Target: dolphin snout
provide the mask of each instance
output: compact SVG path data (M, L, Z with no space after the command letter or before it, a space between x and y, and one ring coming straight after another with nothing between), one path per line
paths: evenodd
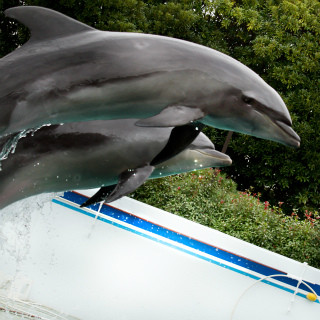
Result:
M300 147L300 144L301 140L297 133L292 129L292 127L281 121L275 121L275 122L280 129L285 133L286 137L286 145L296 148Z
M233 163L232 162L231 158L227 155L216 150L211 148L206 148L199 150L199 149L196 151L200 152L200 153L215 159L216 163L215 166L219 167L220 166L229 166Z

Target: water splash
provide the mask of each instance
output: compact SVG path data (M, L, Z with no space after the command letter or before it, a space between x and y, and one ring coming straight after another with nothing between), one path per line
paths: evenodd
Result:
M16 134L11 135L0 151L0 170L1 172L2 168L1 162L9 157L9 155L14 153L18 144L19 140L25 137L29 134L34 135L34 133L43 127L52 125L50 124L45 124L32 129L27 129L20 132Z

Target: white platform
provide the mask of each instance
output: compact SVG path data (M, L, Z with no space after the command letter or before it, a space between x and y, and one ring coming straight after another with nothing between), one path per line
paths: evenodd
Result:
M78 205L85 200L85 196L69 192L62 197L50 195L37 196L17 203L0 211L0 308L7 310L0 313L0 319L21 319L22 314L31 316L35 319L134 320L214 320L241 320L319 319L320 301L312 302L306 299L306 294L314 290L320 296L320 270L308 266L168 213L128 198L117 201L110 206L104 205L98 215L98 206L88 209L80 209ZM79 191L87 196L93 194L94 190ZM297 285L300 280L304 281L297 290ZM20 311L18 318L13 311ZM278 274L282 277L272 277Z

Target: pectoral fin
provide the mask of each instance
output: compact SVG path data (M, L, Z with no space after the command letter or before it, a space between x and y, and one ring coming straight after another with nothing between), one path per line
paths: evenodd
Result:
M202 118L206 115L201 109L197 108L182 106L169 106L164 109L158 114L152 117L139 120L135 123L137 126L152 127L164 127L181 126L191 122Z
M192 123L185 125L176 127L172 129L169 139L166 145L158 155L151 161L151 165L155 166L173 157L182 151L190 145L199 134L204 126L203 124L195 122L196 123Z
M81 203L80 207L87 207L87 206L95 204L105 200L112 192L116 187L116 185L113 185L109 186L104 186L99 189L94 195L82 204Z
M112 202L134 191L146 181L154 170L154 166L146 165L146 166L130 170L127 170L120 175L118 183L114 190L106 197L105 202L107 203Z

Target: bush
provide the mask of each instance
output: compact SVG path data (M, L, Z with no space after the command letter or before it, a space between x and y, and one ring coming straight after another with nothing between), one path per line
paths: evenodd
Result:
M259 195L248 192L237 192L236 183L222 174L219 170L207 169L189 173L172 176L147 182L130 196L138 200L204 225L272 251L302 262L306 262L315 267L320 268L320 218L319 214L306 211L304 219L300 219L294 210L290 217L283 213L281 207L284 203L279 203L277 207L271 207L267 201L263 202L259 201Z

